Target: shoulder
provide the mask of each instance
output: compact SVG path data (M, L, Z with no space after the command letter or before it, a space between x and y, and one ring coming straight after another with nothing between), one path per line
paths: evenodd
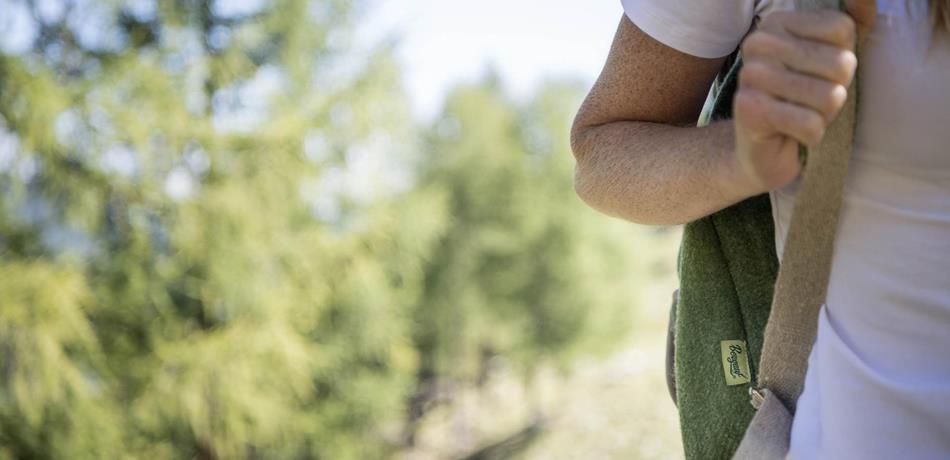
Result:
M620 0L626 15L639 28L657 40L679 51L699 57L710 58L722 57L733 52L754 24L757 17L788 0Z

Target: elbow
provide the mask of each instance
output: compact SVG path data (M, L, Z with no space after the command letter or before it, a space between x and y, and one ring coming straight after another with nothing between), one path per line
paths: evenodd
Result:
M629 200L622 202L616 195L624 194L617 188L617 184L611 184L591 166L579 161L575 168L573 185L576 195L586 204L593 209L608 216L622 219L636 224L651 224L649 217L642 214L638 200Z
M575 167L573 184L576 195L585 203L593 208L600 210L600 206L598 206L595 196L586 172L579 162Z
M580 199L591 207L600 210L595 192L595 185L591 179L590 163L591 157L588 140L590 127L583 124L579 116L575 118L570 135L570 145L575 161L574 178L573 183L575 192Z
M598 179L596 149L592 138L595 127L585 122L582 109L574 119L570 135L570 145L575 161L573 184L576 195L586 204L597 211L610 215L616 215L608 207L602 190L605 186L602 177Z
M638 224L649 225L666 225L670 224L657 217L651 208L647 193L641 190L643 186L638 182L639 175L632 172L620 175L621 168L616 165L611 166L609 161L602 157L591 138L591 127L572 130L571 144L575 160L573 183L575 194L588 206L603 214Z
M584 149L585 145L584 139L586 138L588 127L582 120L581 111L574 118L570 131L570 147L576 161L579 165L585 153Z
M595 153L575 150L575 156L576 162L574 171L573 184L576 195L587 205L597 211L612 217L618 217L629 221L636 222L637 218L630 213L636 209L630 202L625 206L617 206L621 203L611 195L623 193L616 188L617 184L612 184L609 178L604 176L598 167L598 163Z
M592 143L595 126L589 123L583 105L573 120L570 133L570 146L575 161L574 188L577 195L586 203L592 207L599 209L596 198L596 181L592 180L593 165L595 152Z

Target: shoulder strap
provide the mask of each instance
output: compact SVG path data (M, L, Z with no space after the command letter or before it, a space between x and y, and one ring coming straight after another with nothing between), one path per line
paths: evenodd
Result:
M815 148L809 149L801 183L798 190L774 293L772 309L766 326L758 378L758 387L775 393L793 413L804 383L807 361L816 335L818 314L825 301L845 178L853 145L854 125L857 103L857 81L850 86L847 102L836 119L830 125L822 142ZM797 0L798 10L831 9L844 9L841 0ZM761 401L761 393L753 389L753 406Z

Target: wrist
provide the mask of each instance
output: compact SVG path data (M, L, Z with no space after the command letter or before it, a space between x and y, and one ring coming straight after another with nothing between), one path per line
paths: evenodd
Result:
M756 176L743 159L749 156L742 151L742 142L737 139L734 129L734 124L730 120L733 132L732 137L733 141L729 148L725 150L721 163L722 173L718 175L721 179L719 186L729 202L738 202L754 196L766 193L768 189Z

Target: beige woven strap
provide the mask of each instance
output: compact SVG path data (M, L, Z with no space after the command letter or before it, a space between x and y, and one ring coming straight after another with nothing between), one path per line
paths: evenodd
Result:
M775 288L771 312L765 331L758 377L758 386L774 392L794 414L796 402L802 390L808 359L816 334L819 310L825 300L831 267L838 218L853 140L857 100L856 82L850 86L848 100L837 118L831 123L821 143L815 148L809 149L801 183L798 190ZM798 10L841 9L841 2L833 0L798 0Z

